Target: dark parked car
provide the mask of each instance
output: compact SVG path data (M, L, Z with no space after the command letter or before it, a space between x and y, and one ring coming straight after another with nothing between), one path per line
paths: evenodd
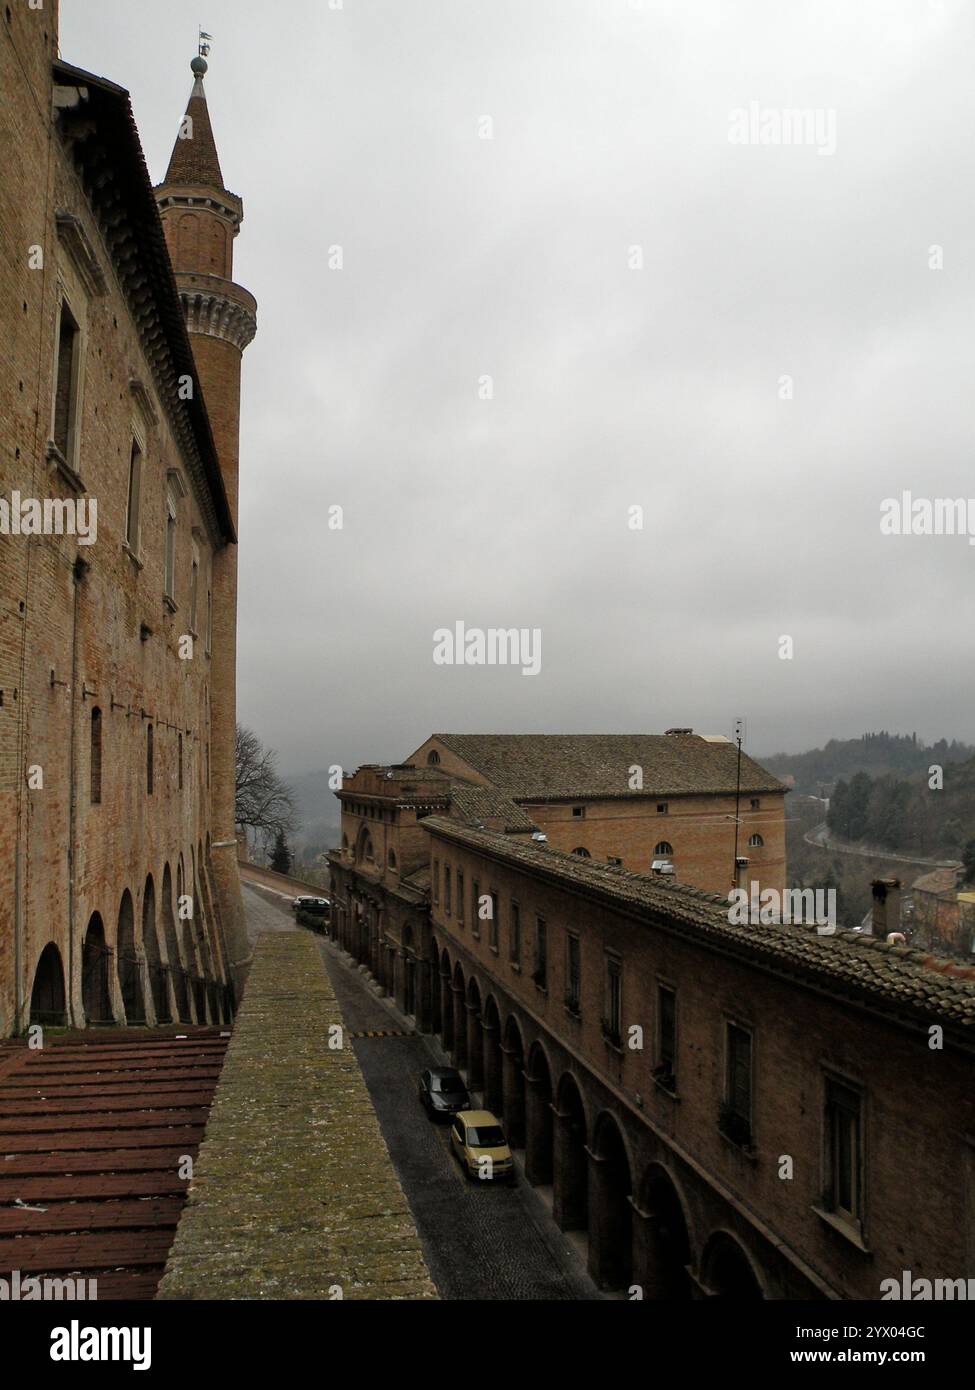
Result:
M327 918L330 914L330 900L323 897L299 896L291 903L294 913L302 912L312 916Z
M466 1086L459 1072L452 1068L434 1068L422 1072L419 1079L418 1088L419 1097L431 1118L450 1119L459 1112L470 1108L471 1102Z

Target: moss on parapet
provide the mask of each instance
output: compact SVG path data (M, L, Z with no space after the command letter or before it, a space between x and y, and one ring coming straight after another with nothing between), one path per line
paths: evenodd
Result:
M410 1210L396 1175L315 940L303 932L264 933L259 939L184 1210L157 1297L164 1299L428 1299L436 1297ZM335 1029L342 1029L340 1049L335 1047Z

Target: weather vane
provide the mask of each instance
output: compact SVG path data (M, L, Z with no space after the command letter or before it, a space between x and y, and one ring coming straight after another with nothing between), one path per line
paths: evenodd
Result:
M199 31L199 55L204 58L208 57L210 53L213 36L205 31L201 27Z

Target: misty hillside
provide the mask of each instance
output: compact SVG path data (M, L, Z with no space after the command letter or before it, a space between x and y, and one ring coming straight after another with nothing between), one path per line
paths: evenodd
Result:
M329 787L329 770L324 769L287 778L293 794L296 812L296 829L292 839L293 846L300 859L312 859L316 855L339 844L341 839L341 807L334 791Z
M835 784L841 779L849 779L861 772L875 778L890 776L909 779L912 775L927 775L928 767L936 763L944 766L965 761L975 755L975 748L955 740L949 742L943 738L928 746L916 734L898 735L882 731L846 740L831 739L824 747L797 754L778 754L758 759L761 764L780 778L795 778L795 792L802 795L830 795Z

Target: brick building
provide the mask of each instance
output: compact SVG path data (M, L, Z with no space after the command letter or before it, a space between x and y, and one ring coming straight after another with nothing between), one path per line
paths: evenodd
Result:
M880 1298L882 1279L967 1277L975 1272L975 974L907 947L852 932L821 936L807 927L732 925L725 891L711 892L665 877L579 856L542 838L552 799L518 803L490 781L460 781L481 756L469 744L462 769L455 737L439 735L405 766L363 768L344 784L342 849L331 856L336 933L344 946L373 972L422 1030L436 1033L486 1105L502 1115L511 1140L562 1228L587 1241L589 1269L603 1287L641 1290L643 1297ZM913 1160L924 1154L922 1182Z
M913 942L920 947L970 961L975 950L975 893L965 889L962 870L949 867L936 869L915 880L912 885L914 909L913 928Z
M0 276L3 280L0 397L0 1037L16 1033L29 1023L223 1021L230 1017L246 957L237 880L233 812L236 443L240 352L253 333L253 301L231 284L230 242L240 220L239 202L223 191L202 93L203 59L197 59L191 108L157 206L125 89L58 60L56 3L37 9L19 4L0 11L0 140L8 153L0 177ZM201 216L226 230L222 254L201 267L193 242L168 233L181 273L178 290L162 224L195 197Z

